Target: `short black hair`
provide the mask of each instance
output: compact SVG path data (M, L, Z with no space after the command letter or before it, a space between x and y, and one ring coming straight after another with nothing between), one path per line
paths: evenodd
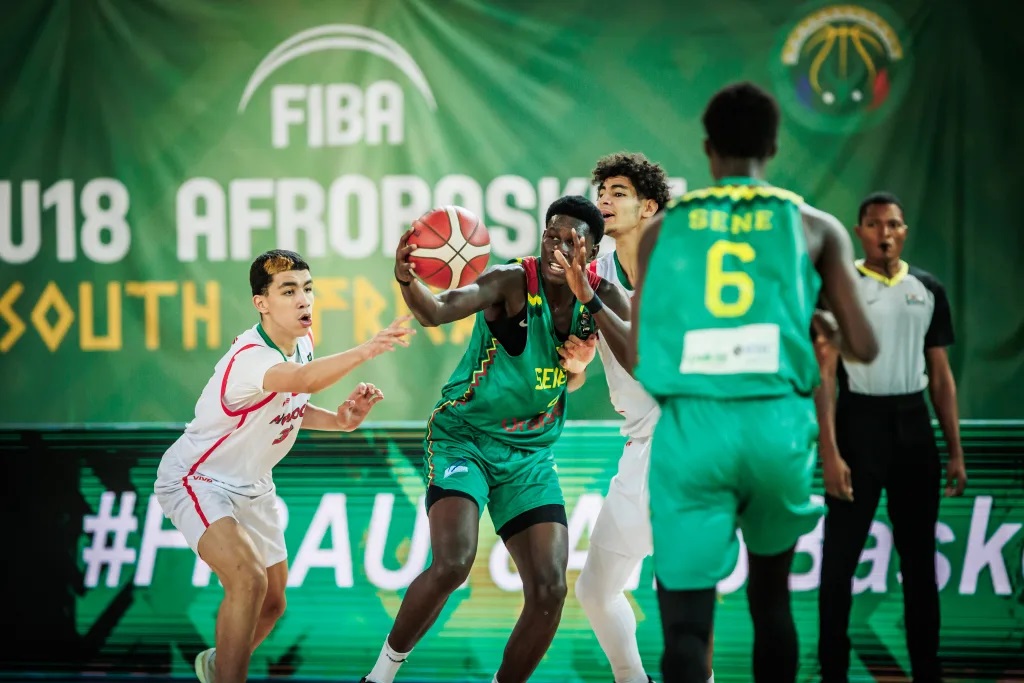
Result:
M897 196L890 192L882 191L876 191L864 198L860 204L858 211L857 225L860 225L863 220L869 206L878 205L894 204L899 208L901 215L905 218L904 210L902 203Z
M768 92L753 83L747 81L728 85L717 92L710 100L702 117L702 122L711 145L719 155L729 158L754 159L763 160L772 156L776 143L780 119L780 110L777 102Z
M549 206L545 218L545 227L549 224L553 216L557 215L568 216L586 223L594 245L598 244L604 237L604 219L602 214L595 204L585 197L578 195L567 195L556 200Z
M250 285L253 296L266 295L270 284L277 273L293 270L309 270L309 266L300 255L292 251L276 249L264 252L257 257L250 266Z
M623 176L630 180L641 198L654 200L661 210L671 199L665 170L659 165L648 160L644 154L620 152L600 158L592 172L592 183L599 187L608 177Z

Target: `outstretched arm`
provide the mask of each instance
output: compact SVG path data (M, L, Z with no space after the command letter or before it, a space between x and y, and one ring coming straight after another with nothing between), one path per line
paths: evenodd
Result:
M350 432L356 429L363 421L373 406L384 398L383 392L371 383L360 383L350 394L348 398L333 412L307 403L302 422L302 428L307 429L325 431L341 431Z
M480 275L473 283L457 289L447 290L436 295L414 276L415 265L409 262L409 257L417 248L408 242L415 232L412 228L401 237L396 253L395 277L401 286L402 297L419 323L427 327L434 327L465 318L489 307L503 302L513 281L518 285L522 278L522 269L512 265L493 266Z
M313 394L331 386L361 364L385 352L394 350L396 345L407 347L409 343L408 336L415 334L415 330L404 326L411 316L399 316L387 327L379 332L370 340L350 350L316 359L303 365L287 362L278 363L267 370L263 378L263 389L268 392Z

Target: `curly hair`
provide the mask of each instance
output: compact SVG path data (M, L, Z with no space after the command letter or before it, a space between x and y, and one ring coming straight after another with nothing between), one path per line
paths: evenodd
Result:
M592 183L598 186L609 177L622 176L628 178L641 198L654 200L660 209L665 207L671 197L665 170L656 163L649 161L644 154L620 152L602 157L597 163L592 173Z

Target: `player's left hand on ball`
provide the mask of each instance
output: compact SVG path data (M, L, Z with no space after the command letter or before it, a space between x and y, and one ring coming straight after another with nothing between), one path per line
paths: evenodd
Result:
M337 416L343 430L352 430L360 425L374 405L384 398L382 391L371 383L360 383L350 394L348 398L338 407Z
M582 372L595 356L597 339L596 335L591 335L587 340L583 340L574 335L570 336L558 350L561 359L560 363L567 372L576 373Z
M410 283L415 279L415 265L409 261L410 255L414 253L417 249L416 245L409 243L410 238L416 234L415 228L409 228L400 238L396 251L395 277L401 282Z

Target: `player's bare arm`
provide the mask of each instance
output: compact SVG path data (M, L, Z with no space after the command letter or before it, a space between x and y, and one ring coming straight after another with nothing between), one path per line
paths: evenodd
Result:
M839 350L828 337L820 333L815 325L815 352L819 365L821 384L815 389L814 398L816 414L819 426L819 453L823 469L823 477L826 493L839 500L853 501L854 493L850 468L840 454L837 443L835 429L836 375L839 357Z
M603 281L596 292L603 304L602 308L594 315L600 333L608 343L609 347L616 359L623 367L627 367L631 356L630 352L631 330L631 303L628 297L617 287L607 281Z
M554 258L565 271L567 283L577 300L584 304L590 304L596 295L602 306L594 315L599 331L603 334L619 363L625 365L625 361L628 356L630 307L629 299L618 288L603 279L595 292L587 275L586 249L585 240L573 229L572 234L574 242L573 258L571 264L561 251L555 251Z
M491 307L506 309L506 302L511 306L516 292L525 292L525 271L517 264L491 266L472 283L463 287L442 292L436 295L415 277L415 265L409 262L409 257L417 248L408 242L415 232L411 228L401 237L396 253L395 277L399 281L403 298L418 322L427 327L434 327L459 320ZM519 297L525 299L525 293Z
M824 212L806 206L803 207L804 219L811 255L822 278L823 292L828 307L835 316L843 338L845 356L861 362L871 362L878 354L878 344L863 303L856 289L857 274L854 268L853 247L849 236L838 220Z
M383 329L367 342L347 351L319 358L302 365L289 362L282 362L270 368L264 375L263 384L264 390L269 392L314 394L331 386L362 364L383 353L392 351L397 347L409 347L409 339L416 331L404 325L410 320L411 316L399 316L387 327Z
M663 221L664 213L659 213L651 220L640 241L637 254L637 279L631 301L631 310L630 321L639 321L641 300L646 278L646 274L651 254L659 236ZM622 364L631 374L635 374L638 352L638 325L630 324L630 341L626 361Z
M302 429L309 429L321 431L338 431L351 432L360 426L374 405L384 398L383 392L372 383L359 383L342 404L338 406L337 411L330 411L311 404L307 404L302 423Z

